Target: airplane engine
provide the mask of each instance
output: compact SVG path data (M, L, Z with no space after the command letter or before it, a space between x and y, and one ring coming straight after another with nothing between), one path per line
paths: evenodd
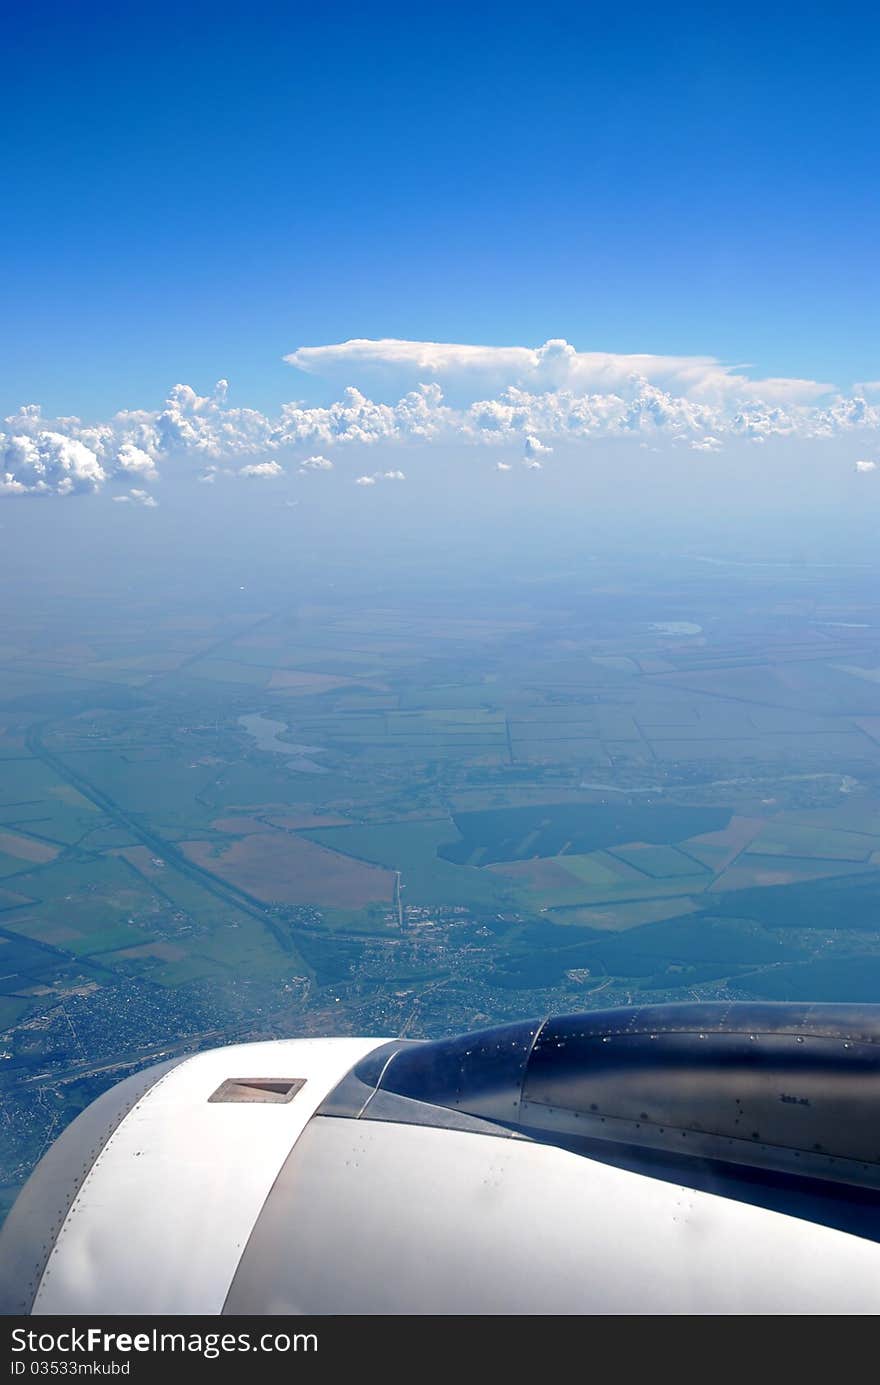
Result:
M862 1314L880 1310L880 1006L736 1003L641 1007L525 1021L438 1041L308 1038L230 1046L164 1062L109 1089L75 1120L38 1164L0 1232L0 1309L9 1314Z

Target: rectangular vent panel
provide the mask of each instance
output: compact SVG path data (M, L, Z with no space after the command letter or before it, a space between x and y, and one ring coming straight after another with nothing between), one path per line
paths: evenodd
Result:
M239 1078L225 1080L208 1099L210 1103L254 1103L289 1103L306 1083L304 1078Z

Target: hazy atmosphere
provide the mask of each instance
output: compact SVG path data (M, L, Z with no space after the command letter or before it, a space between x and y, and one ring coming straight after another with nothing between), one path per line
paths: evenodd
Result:
M699 6L614 13L558 4L526 17L490 3L468 19L446 8L281 6L81 7L37 3L9 19L0 450L0 1186L5 1210L36 1160L74 1115L115 1080L161 1059L235 1040L316 1035L438 1036L517 1018L657 1000L880 1000L880 340L878 336L876 15L854 6L745 11L710 25Z

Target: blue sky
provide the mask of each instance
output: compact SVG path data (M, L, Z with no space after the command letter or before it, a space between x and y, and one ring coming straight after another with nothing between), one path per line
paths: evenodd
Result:
M480 5L151 4L44 4L38 0L5 16L5 193L0 245L3 278L2 413L34 400L51 413L101 417L123 408L157 408L175 380L206 390L223 375L240 401L261 410L323 389L280 359L299 347L381 337L532 347L561 336L583 351L710 355L760 376L803 376L849 389L856 380L880 380L880 222L877 85L880 17L869 5L696 6Z

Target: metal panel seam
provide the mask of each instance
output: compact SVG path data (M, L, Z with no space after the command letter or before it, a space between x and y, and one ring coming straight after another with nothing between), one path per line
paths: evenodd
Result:
M140 1109L144 1101L153 1096L171 1076L179 1074L182 1068L196 1059L199 1055L195 1054L173 1067L148 1089L130 1109L116 1127L93 1162L86 1177L81 1184L59 1231L39 1281L32 1305L32 1312L37 1308L44 1285L51 1274L52 1263L57 1255L72 1218L76 1213L79 1202L93 1180L98 1168L102 1165L126 1122Z
M220 1316L225 1315L227 1304L240 1268L246 1256L263 1212L270 1201L277 1185L283 1174L298 1142L313 1120L320 1112L320 1104L313 1112L299 1132L294 1138L286 1154L281 1161L261 1206L255 1218L249 1234L237 1259L229 1281L223 1303L219 1311ZM356 1059L348 1070L347 1077L360 1060ZM389 1055L388 1063L396 1055ZM352 1117L342 1117L336 1119L352 1119Z
M398 1049L389 1054L383 1066L375 1084L372 1090L367 1097L354 1119L361 1119L364 1115L366 1111L377 1091L381 1089L384 1078L389 1066L402 1050Z
M524 1098L524 1093L529 1064L540 1036L552 1017L546 1014L537 1027L522 1066L519 1088L518 1109L518 1119L521 1115Z

